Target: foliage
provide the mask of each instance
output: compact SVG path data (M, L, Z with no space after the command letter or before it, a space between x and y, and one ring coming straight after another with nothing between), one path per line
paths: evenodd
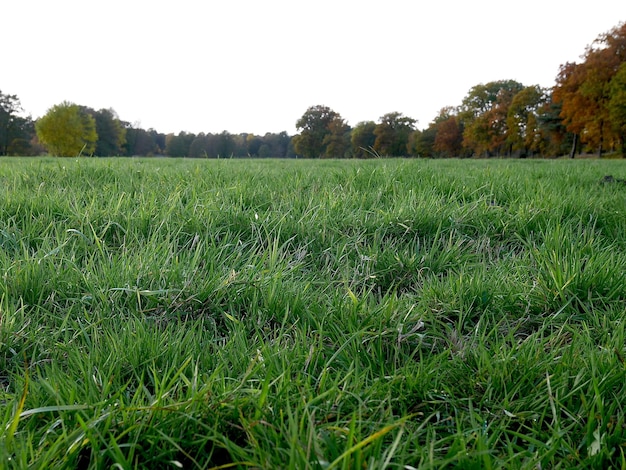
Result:
M168 156L176 158L185 157L189 156L192 144L196 140L198 141L194 149L194 156L201 156L202 148L197 149L206 145L206 142L201 142L206 139L202 133L199 137L192 133L188 133L181 131L178 135L168 134L166 138L166 147L165 149Z
M126 129L113 109L101 109L97 111L89 108L86 111L94 117L96 126L96 131L98 138L95 151L95 155L102 157L123 155L123 151L126 140Z
M435 126L432 125L422 131L418 129L411 133L409 137L408 149L412 155L423 158L431 158L435 156L434 148L434 144L437 134L437 130Z
M623 157L626 157L626 61L620 65L618 70L611 80L609 92L609 99L608 106L609 116L613 130L621 144L621 152Z
M430 125L431 131L435 133L435 138L432 145L433 151L437 152L438 156L445 157L456 157L461 155L463 148L463 124L455 109L451 107L445 107L440 110L439 114Z
M0 468L521 468L621 468L626 431L625 384L626 220L623 185L602 178L626 179L622 161L471 161L390 159L329 161L122 159L41 159L0 160L0 275L0 432Z
M344 142L347 126L339 114L328 107L323 105L310 106L303 115L296 123L297 129L301 130L300 134L294 137L294 150L306 158L331 157L342 157L345 150Z
M499 155L507 150L504 145L510 134L510 130L507 124L507 117L509 113L509 108L515 95L524 88L522 84L513 80L502 80L474 86L463 100L461 107L460 115L464 128L464 135L463 145L477 155Z
M351 138L352 156L356 158L370 158L374 156L373 148L376 138L375 132L376 124L374 121L364 121L357 124L351 132Z
M124 156L152 156L164 154L166 146L166 136L153 129L145 130L139 127L136 127L126 122L121 122L125 129L125 142L123 145Z
M600 36L587 50L582 63L567 63L561 66L554 90L554 100L562 105L561 116L567 129L579 136L582 142L597 150L601 156L607 142L613 147L619 139L619 125L612 124L611 104L611 81L618 72L622 64L626 63L626 22L608 32Z
M19 98L15 95L4 94L0 90L0 156L5 155L28 154L31 148L30 141L34 134L33 124L31 119L22 117L19 115L23 110Z
M98 137L96 130L95 118L71 102L64 102L50 108L44 116L37 121L36 130L39 140L46 146L52 155L67 157L73 157L83 155L91 155L95 150Z
M350 126L342 119L334 119L327 125L328 132L325 136L322 142L325 148L324 155L340 158L346 157L350 148Z
M548 92L537 85L522 88L522 89L515 94L508 109L506 121L508 130L508 136L507 141L511 146L512 150L520 151L524 156L535 153L540 153L542 149L543 139L540 126L539 113L543 110L548 98Z
M416 120L406 116L398 112L391 112L382 116L378 125L374 128L375 141L373 147L376 152L380 155L387 156L407 156L409 152L408 144L410 135L415 128Z
M397 112L387 113L376 121L359 122L354 129L335 111L324 105L310 106L296 124L299 133L292 137L285 132L262 135L221 133L194 133L164 134L120 121L112 109L95 110L84 106L79 107L79 115L70 119L71 110L66 110L65 122L72 128L71 132L56 132L56 137L72 143L64 154L80 154L142 156L168 155L174 157L209 158L280 158L302 156L309 158L368 158L372 156L468 157L472 156L547 157L596 151L600 157L607 151L619 151L626 158L624 79L626 58L626 24L621 23L610 31L599 36L586 50L580 63L566 63L560 66L553 89L544 89L536 85L528 86L511 79L493 81L472 86L459 106L443 108L425 129L416 129L416 121ZM30 118L19 117L22 108L16 95L0 94L0 154L39 153L38 143L34 137L34 125ZM88 114L95 119L96 144L94 149L90 122L82 122ZM53 143L47 142L52 153L58 153ZM40 133L42 143L50 137ZM40 119L46 128L46 117Z

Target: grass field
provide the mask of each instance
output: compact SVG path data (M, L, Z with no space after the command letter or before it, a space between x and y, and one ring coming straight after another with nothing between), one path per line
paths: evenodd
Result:
M626 184L600 182L605 174L626 179L625 161L454 161L396 160L348 161L256 160L1 159L0 174L0 468L286 468L299 469L528 468L626 468Z

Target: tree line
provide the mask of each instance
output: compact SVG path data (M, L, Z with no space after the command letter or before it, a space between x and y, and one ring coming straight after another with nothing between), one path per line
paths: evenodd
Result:
M294 147L297 153L310 157L340 157L403 156L431 157L514 156L518 157L574 155L594 152L600 155L607 151L616 151L626 158L626 23L622 23L610 31L599 36L586 50L580 63L567 63L561 66L553 87L545 88L535 85L526 86L514 80L501 80L477 85L471 88L459 106L445 106L424 130L415 129L416 121L396 112L383 115L378 123L367 121L350 128L337 112L323 106L310 107L296 125L301 134L294 136Z
M311 106L296 122L297 135L289 136L286 132L264 134L199 133L162 134L153 129L146 130L121 120L112 109L95 109L66 102L54 106L37 121L19 115L23 112L18 96L0 93L0 155L37 155L46 153L61 156L162 156L196 158L245 157L366 158L386 156L406 156L435 158L507 156L512 157L555 156L568 154L618 152L626 158L626 23L621 23L588 46L580 62L561 65L553 87L527 86L514 80L501 80L473 86L459 105L444 107L426 128L416 129L417 120L395 111L381 116L378 121L363 121L352 127L335 111L324 105Z

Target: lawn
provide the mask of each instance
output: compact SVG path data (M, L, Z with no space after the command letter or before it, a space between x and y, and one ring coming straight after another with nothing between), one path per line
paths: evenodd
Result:
M3 158L0 167L0 468L291 468L295 469L414 468L626 468L626 203L626 162L615 160L378 160L356 161L292 160L54 159Z

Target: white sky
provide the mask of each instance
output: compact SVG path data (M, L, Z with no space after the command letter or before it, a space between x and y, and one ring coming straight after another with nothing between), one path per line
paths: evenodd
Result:
M52 106L65 100L97 109L113 108L121 119L163 132L251 132L257 134L285 131L296 134L295 123L309 106L323 104L338 112L352 126L395 110L418 120L417 128L425 128L444 105L457 106L472 86L494 80L513 79L528 85L552 86L561 62L578 61L588 43L626 19L625 0L527 0L514 2L503 0L314 0L176 0L5 0L0 9L1 24L0 91L18 95L27 114L36 119Z

